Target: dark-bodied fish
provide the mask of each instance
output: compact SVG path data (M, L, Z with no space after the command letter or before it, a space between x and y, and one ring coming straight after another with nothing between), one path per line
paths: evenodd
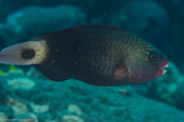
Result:
M147 81L152 80L161 76L166 72L164 68L168 66L168 60L166 56L159 50L149 43L137 37L126 31L119 28L109 26L93 25L85 26L76 27L40 36L35 38L31 41L26 42L14 45L6 48L2 50L0 57L0 63L20 65L32 65L50 79L54 81L63 81L72 78L94 85L109 86L128 84L133 84Z

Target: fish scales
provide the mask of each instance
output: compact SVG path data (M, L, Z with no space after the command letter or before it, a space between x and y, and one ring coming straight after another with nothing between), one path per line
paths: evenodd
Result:
M47 62L43 63L41 67L51 67L50 69L56 70L60 72L63 72L63 74L67 73L67 76L72 76L77 79L84 81L92 81L92 84L94 84L94 80L98 84L104 84L104 82L110 82L114 81L112 74L115 69L120 64L114 64L114 62L108 62L114 55L113 48L117 48L114 46L119 46L118 40L119 41L120 40L124 41L120 38L121 33L122 32L114 28L94 27L93 26L88 28L84 27L79 28L75 28L63 31L61 35L61 33L52 34L52 36L48 35L39 37L34 40L47 40L49 47L57 49L62 51L54 52L50 52L50 54L56 54L54 55L50 55L48 56L48 60L57 60L55 61L57 62L48 64ZM105 65L108 63L111 63L111 65L116 65L112 67L114 68L114 69L110 69L109 65ZM59 55L64 58L61 59L56 57ZM85 75L84 76L81 80L81 74ZM40 66L35 65L39 70ZM67 36L69 35L74 35L72 36ZM58 63L61 65L56 65ZM60 77L59 80L61 79Z

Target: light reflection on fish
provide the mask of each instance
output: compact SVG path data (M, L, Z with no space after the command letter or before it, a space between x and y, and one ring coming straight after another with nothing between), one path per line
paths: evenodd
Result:
M79 80L90 84L104 86L111 86L127 84L133 84L147 81L152 80L161 76L166 73L165 67L168 67L168 60L166 56L159 50L149 43L141 39L122 29L110 26L96 25L89 25L85 26L81 26L59 31L43 35L35 38L31 41L26 42L14 45L6 48L2 50L0 57L0 63L20 65L32 65L50 79L54 81L63 81L71 78Z

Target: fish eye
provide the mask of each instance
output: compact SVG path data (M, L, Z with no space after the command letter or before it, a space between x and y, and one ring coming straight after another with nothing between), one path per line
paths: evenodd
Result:
M22 58L27 60L30 59L34 58L36 54L35 51L36 50L30 49L24 49L21 54L21 56Z
M149 59L150 61L154 61L157 60L158 56L156 52L151 52L149 55Z

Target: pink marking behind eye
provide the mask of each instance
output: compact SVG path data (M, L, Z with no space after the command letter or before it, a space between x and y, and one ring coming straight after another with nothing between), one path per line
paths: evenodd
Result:
M114 74L114 78L119 80L123 78L125 76L126 72L126 70L124 69L118 69Z

